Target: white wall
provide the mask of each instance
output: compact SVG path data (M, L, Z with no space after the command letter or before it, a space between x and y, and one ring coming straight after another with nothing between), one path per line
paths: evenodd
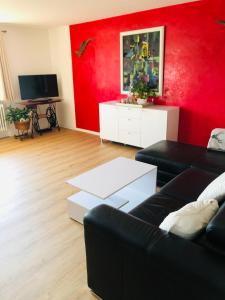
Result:
M32 27L0 24L0 30L8 30L4 37L7 56L16 100L20 100L20 96L18 80L18 75L23 74L45 74L56 73L58 78L59 91L63 101L61 104L57 105L57 112L59 119L60 126L67 128L76 129L73 87L72 71L71 50L70 43L69 26L62 26L50 29L47 29Z
M1 25L0 28L2 30L7 30L7 33L4 35L5 45L12 81L15 94L15 99L20 99L20 96L18 80L18 75L23 74L45 74L51 72L51 64L48 31L45 29L35 28L22 26L6 25L7 26Z
M63 127L72 129L76 129L75 114L74 96L73 89L72 66L70 39L69 26L61 26L49 29L50 55L51 56L52 72L57 74L60 83L59 87L61 96L62 94L63 101L60 105L60 113L59 118L61 123Z

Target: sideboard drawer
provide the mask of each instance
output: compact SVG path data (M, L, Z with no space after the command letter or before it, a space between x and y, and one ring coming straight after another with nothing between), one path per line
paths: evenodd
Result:
M141 142L141 136L139 132L134 132L126 130L120 130L118 136L119 134L119 142L129 145L138 146L140 146Z
M121 118L125 118L123 117L132 119L134 118L139 119L141 118L141 109L139 108L119 107L118 110L118 117Z
M138 131L140 131L140 127L141 121L138 119L134 118L130 118L124 117L125 118L120 118L118 122L118 126L119 130Z

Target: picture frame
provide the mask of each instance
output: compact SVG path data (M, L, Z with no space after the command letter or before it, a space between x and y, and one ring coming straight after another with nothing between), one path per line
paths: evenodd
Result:
M120 35L120 63L121 85L121 94L129 94L131 88L134 81L139 79L141 76L150 85L157 95L161 96L163 89L163 79L164 57L164 25L159 27L155 27L144 29L131 31L121 32Z

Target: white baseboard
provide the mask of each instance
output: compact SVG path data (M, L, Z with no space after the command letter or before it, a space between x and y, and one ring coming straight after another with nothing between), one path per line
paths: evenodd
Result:
M93 131L88 130L79 128L75 128L75 131L78 131L91 134L96 135L98 135L99 137L100 133L99 132Z

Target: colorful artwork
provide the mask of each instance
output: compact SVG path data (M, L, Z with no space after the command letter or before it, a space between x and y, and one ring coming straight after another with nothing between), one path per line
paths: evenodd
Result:
M121 93L128 93L136 80L144 79L151 88L153 90L159 95L163 94L162 93L163 69L164 38L164 27L158 27L149 29L126 32L121 33Z

